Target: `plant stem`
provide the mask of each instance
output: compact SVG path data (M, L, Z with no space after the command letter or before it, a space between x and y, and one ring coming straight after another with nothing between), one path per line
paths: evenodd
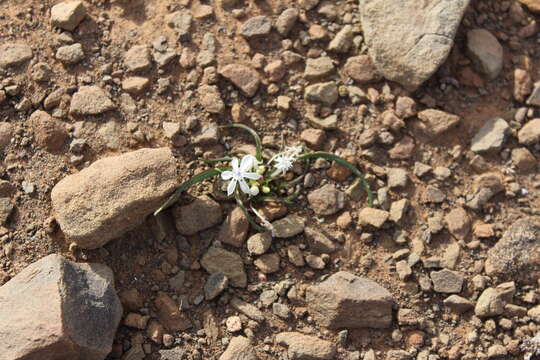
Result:
M334 161L350 170L353 174L359 178L367 194L369 207L373 207L373 195L369 185L365 179L362 173L354 166L345 160L336 155L330 153L322 152L313 152L302 155L298 157L299 160L308 159L323 158L332 161Z
M230 127L243 129L251 134L255 141L256 149L256 159L260 162L262 162L262 144L261 140L259 136L254 130L247 126L242 124L230 124L228 125L223 126L226 127Z
M250 224L255 230L259 232L264 232L268 230L260 226L256 223L251 215L243 203L239 198L236 198L237 203L238 205L242 210L245 216Z
M180 185L174 193L154 212L154 216L158 215L162 211L170 206L178 200L183 192L184 192L190 187L195 184L220 174L221 172L226 170L226 168L214 168L203 172L195 176L189 180Z

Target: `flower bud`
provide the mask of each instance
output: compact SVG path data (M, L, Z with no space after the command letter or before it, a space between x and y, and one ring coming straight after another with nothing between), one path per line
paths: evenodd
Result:
M268 186L264 185L262 188L262 192L264 193L268 193L270 192L270 188Z
M259 193L259 187L255 185L253 185L252 187L251 185L250 192L251 196L257 196Z

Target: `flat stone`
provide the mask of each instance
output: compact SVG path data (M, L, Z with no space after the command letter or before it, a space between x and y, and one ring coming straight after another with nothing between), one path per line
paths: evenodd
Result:
M81 359L103 360L111 351L115 334L121 319L123 310L114 287L113 273L107 266L95 263L89 264L72 262L58 255L53 254L45 257L27 267L0 288L0 340L2 344L2 359Z
M245 37L249 39L264 36L269 34L271 30L272 26L271 20L265 16L257 16L249 19L243 23L240 29L240 34Z
M358 216L359 224L364 225L368 225L372 226L376 228L380 228L388 219L390 215L388 211L367 207L360 211Z
M59 47L55 55L56 59L60 60L63 64L67 64L71 65L79 63L83 60L85 55L81 43L76 43L71 45L67 45Z
M265 253L270 247L272 243L272 238L271 233L267 232L259 233L255 234L248 238L247 243L247 248L249 253L253 255L261 255Z
M200 231L205 230L222 222L222 211L220 205L216 201L205 195L203 195L187 205L182 206L178 205L173 208L173 213L175 220L176 228L180 234L189 236L195 234Z
M388 328L392 322L392 296L387 290L371 280L359 277L347 272L341 271L331 276L319 284L308 287L305 295L309 313L319 325L334 329L346 328L350 329L359 328Z
M287 255L289 260L293 265L297 267L301 267L305 265L305 261L302 252L298 246L294 245L289 245L287 248Z
M345 194L337 189L333 184L326 184L320 188L310 192L307 197L310 208L315 212L315 214L324 216L328 215L332 215L344 208L345 202Z
M304 231L305 223L304 219L296 215L292 214L280 219L275 221L271 224L274 227L275 237L280 238L289 238L298 235Z
M204 286L205 300L212 300L218 296L227 288L229 283L229 279L222 273L217 272L210 275L207 279Z
M280 345L286 346L288 348L287 355L290 360L331 360L335 358L336 352L336 345L332 342L320 339L314 336L307 335L297 332L283 332L276 335L275 342Z
M180 39L187 39L191 33L191 29L193 18L191 14L187 11L175 11L167 16L165 19L169 27L174 29L178 35Z
M185 313L182 310L177 302L164 292L159 292L154 300L154 304L157 310L157 315L161 324L167 329L171 331L183 331L192 327L192 323Z
M431 272L431 278L433 282L435 292L444 293L460 293L462 288L464 279L462 274L458 272L446 269L443 269L439 271L435 271Z
M480 129L473 138L471 142L471 152L480 153L501 150L503 144L510 130L508 123L503 119L498 117L487 121Z
M308 265L310 267L313 269L317 270L321 270L325 268L326 264L323 259L319 256L311 254L310 254L306 256L305 257L305 261Z
M219 358L219 360L259 360L259 359L253 346L248 338L241 336L233 337L229 343L225 351ZM178 357L177 360L182 358Z
M443 134L449 130L457 126L460 122L460 117L443 111L432 109L428 109L419 112L417 115L421 122L415 124L418 131L429 140L431 140Z
M201 85L197 90L199 101L204 109L211 114L223 114L225 110L225 105L221 97L221 94L218 87L213 85Z
M33 57L33 53L31 47L26 44L22 43L6 43L0 46L0 68L20 65L25 62L29 60Z
M244 264L242 258L237 254L221 248L212 247L202 256L201 263L202 267L210 274L221 273L225 275L229 280L231 285L237 287L245 287L247 284L247 276L244 269Z
M312 252L320 254L323 253L332 253L336 251L336 246L326 235L314 228L309 226L304 229L305 237L309 245Z
M254 261L254 265L264 274L270 274L279 271L280 267L280 256L276 253L272 253L270 254L266 254L262 255Z
M412 92L433 75L446 59L454 43L454 38L463 15L468 5L469 0L457 0L453 1L437 0L427 3L414 0L406 0L397 2L392 0L371 0L360 2L360 10L363 33L370 55L378 70L386 79L398 82Z
M156 149L142 149L111 157L100 159L78 173L66 177L54 186L51 193L52 204L57 222L68 240L74 242L81 248L93 249L102 246L106 243L143 223L145 218L159 207L165 199L177 186L176 162L169 148L158 148Z
M237 297L234 297L230 302L231 306L238 311L242 312L244 314L249 318L258 322L262 322L265 320L264 315L255 305L249 303L244 301Z
M140 76L131 76L125 78L122 82L122 89L128 93L134 95L140 94L146 90L150 83L150 81L148 78Z
M332 106L338 99L338 91L336 83L333 81L329 81L331 82L318 83L310 85L305 88L305 93L304 97L306 101L310 102L321 103L328 106Z
M329 75L333 73L335 69L332 59L325 56L317 58L308 58L306 61L306 66L304 72L304 77L309 80L319 79Z
M254 70L244 65L238 64L230 64L225 66L219 70L220 75L232 82L235 86L239 88L245 96L249 97L253 97L257 91L259 87L260 81L259 74Z
M524 147L520 148L516 148L512 149L512 163L517 167L520 172L528 172L534 170L538 165L538 161L530 151L527 148Z
M389 168L387 171L387 182L390 189L401 189L407 186L409 178L407 170L402 168Z
M467 299L459 296L457 295L451 295L442 302L447 306L454 312L460 314L467 312L471 310L475 307L474 303Z
M479 317L489 317L501 315L504 311L504 306L505 304L503 300L500 292L495 288L488 288L484 290L478 299L475 308L475 315Z
M149 70L152 66L150 50L147 46L143 45L137 45L130 48L124 55L124 65L127 67L128 71L135 72L143 72Z
M334 114L326 117L324 118L320 118L314 115L310 114L305 114L306 118L312 126L320 129L327 130L334 130L338 128L338 116Z
M534 280L540 277L540 217L528 217L515 221L504 233L502 237L488 252L488 256L485 265L485 270L488 275L497 275L503 277L527 280Z
M489 79L495 79L501 72L503 65L503 49L496 37L488 31L484 29L474 29L467 32L467 45L466 49L469 57L472 61L477 71L485 75Z
M536 144L540 142L540 118L536 118L529 121L519 130L518 135L518 139L520 144L525 145L532 145Z
M111 110L115 109L115 106L104 90L97 86L81 86L77 92L71 97L70 114L75 115L98 115Z
M445 217L445 221L449 231L456 239L461 240L465 240L471 229L471 219L467 213L461 206L450 211Z
M377 69L373 63L369 55L361 55L357 56L348 58L344 66L344 73L352 79L360 84L364 84L379 80L380 76L377 71Z
M52 25L63 29L69 31L73 31L80 23L84 19L86 15L86 9L84 6L83 1L65 1L55 5L51 9L51 23Z
M227 217L221 226L221 228L217 238L223 243L231 245L237 247L243 247L247 237L250 227L248 220L240 207L235 207Z
M299 16L299 11L295 8L288 8L281 13L276 21L275 26L277 31L284 37L288 35L293 28L296 23Z

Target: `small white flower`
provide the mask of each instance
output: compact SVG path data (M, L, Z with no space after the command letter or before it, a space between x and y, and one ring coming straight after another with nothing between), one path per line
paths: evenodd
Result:
M276 231L273 225L265 218L252 206L251 205L251 209L254 213L260 220L261 222L261 226L271 232L272 237L275 237L276 235Z
M250 171L258 164L256 158L252 155L246 155L240 160L234 156L231 161L232 170L223 171L221 174L221 178L224 180L230 180L229 184L227 187L227 195L230 196L235 192L237 184L239 184L241 191L246 194L251 195L250 188L245 179L253 180L257 180L263 177L259 174Z
M287 147L283 152L279 153L273 157L270 161L274 163L275 170L271 176L275 176L281 173L283 175L293 167L294 163L299 155L302 153L302 149L299 145L295 147Z

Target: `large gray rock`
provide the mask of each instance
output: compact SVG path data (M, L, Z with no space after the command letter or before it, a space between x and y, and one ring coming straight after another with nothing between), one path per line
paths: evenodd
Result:
M91 249L99 247L141 224L147 216L157 209L165 199L178 185L175 160L169 148L159 148L157 149L143 149L99 160L78 173L69 176L60 181L52 190L51 199L56 218L67 239L76 243L79 247Z
M37 359L43 360L74 359L103 360L111 350L114 336L122 315L122 307L114 288L113 272L106 266L99 264L80 264L71 262L58 255L50 255L30 265L0 288L0 338L1 348L0 359L10 360Z
M320 284L309 287L306 293L306 299L310 315L321 325L332 329L347 328L386 328L390 326L392 321L392 296L387 290L371 280L359 277L347 272L341 271L331 276Z
M505 232L502 237L488 252L488 257L485 264L485 269L488 275L498 275L504 277L528 280L534 280L540 277L540 217L535 216L521 219L513 223Z
M430 77L446 59L453 45L456 31L470 0L433 0L429 1L409 0L396 1L392 0L360 0L361 21L365 39L369 49L369 53L380 73L387 79L398 82L410 90L414 90Z

